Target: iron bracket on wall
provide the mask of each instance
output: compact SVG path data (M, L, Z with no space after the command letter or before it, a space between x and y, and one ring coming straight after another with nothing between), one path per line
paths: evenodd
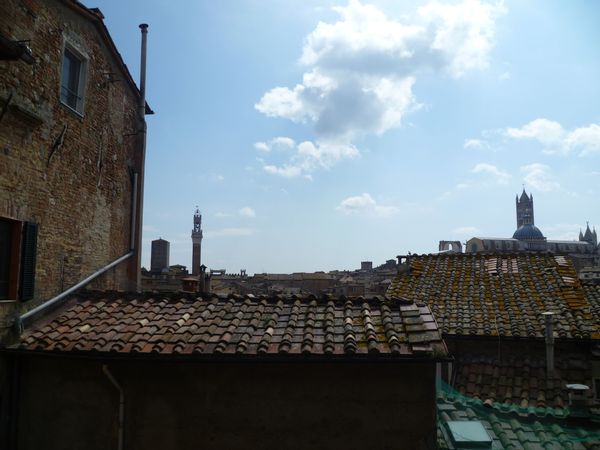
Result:
M61 132L56 139L50 150L48 155L47 166L49 166L51 158L55 153L57 151L61 148L64 142L66 132L68 127L65 123Z

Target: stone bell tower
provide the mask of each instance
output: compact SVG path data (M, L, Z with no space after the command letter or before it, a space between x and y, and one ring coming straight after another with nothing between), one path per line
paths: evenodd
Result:
M528 195L523 187L523 191L520 198L517 195L516 202L516 207L517 229L523 225L528 224L535 225L534 217L533 194Z
M197 206L196 208L193 221L194 225L191 236L193 245L192 266L192 275L196 276L200 275L201 259L201 242L203 236L201 226L201 215Z

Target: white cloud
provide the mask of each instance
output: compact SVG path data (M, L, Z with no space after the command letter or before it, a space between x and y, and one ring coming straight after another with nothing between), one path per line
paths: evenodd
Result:
M571 130L567 130L558 122L542 118L538 118L526 124L520 128L507 128L504 133L508 137L514 139L530 139L535 140L544 146L544 150L548 153L555 153L568 154L572 152L579 151L579 156L585 156L594 153L600 153L600 125L596 124L575 128Z
M246 206L247 207L243 207L238 211L241 216L245 217L252 218L256 216L256 214L255 210L250 207Z
M434 39L430 49L439 51L444 58L448 69L454 76L460 76L468 70L486 68L488 64L488 58L492 45L495 29L495 20L506 11L501 3L493 4L488 4L475 0L466 0L459 4L442 4L438 2L433 2L419 9L420 15L427 19L434 28Z
M550 168L546 165L538 163L528 164L519 168L524 175L524 180L527 185L539 191L544 192L559 190L561 187L559 183L555 181L550 173Z
M270 151L270 149L269 145L265 142L256 142L254 145L255 149L266 152Z
M276 137L267 142L256 142L254 145L255 148L260 151L268 152L274 149L287 149L295 147L295 141L288 137Z
M225 228L218 230L210 230L205 232L205 237L230 237L245 236L249 236L255 234L256 230L249 228Z
M356 214L379 217L387 217L398 212L398 207L378 205L374 199L367 193L364 193L358 196L349 197L341 201L335 209L347 215Z
M314 142L308 142L315 148L330 149L336 146L350 151L338 152L324 164L311 158L307 165L302 165L302 157L282 166L264 165L267 172L289 177L305 174L323 167L327 168L343 159L356 156L359 152L351 143L358 137L370 134L380 134L401 126L407 114L420 108L412 90L418 76L426 71L459 77L468 71L486 68L493 41L496 19L505 11L501 3L484 3L479 0L465 0L461 3L450 5L433 2L419 9L410 19L394 20L374 5L364 5L357 0L350 0L346 6L333 8L339 18L331 23L319 22L314 30L305 37L300 63L306 68L301 82L293 87L276 87L266 92L255 105L256 109L270 117L286 118L297 123L309 123L315 134ZM265 151L271 147L268 142L254 144L257 149Z
M479 232L479 229L473 226L463 226L461 227L456 228L452 231L454 234L463 235L470 235L470 236L474 235Z
M484 140L478 139L465 139L463 146L466 149L480 149L482 150L491 148L488 142Z
M498 169L496 166L486 163L477 163L471 171L472 173L489 175L493 177L495 182L499 184L507 184L511 177L511 175Z
M333 142L318 142L304 141L297 145L295 149L295 154L291 157L289 162L280 166L269 164L264 164L263 168L266 172L288 178L293 178L302 175L309 178L311 173L318 169L329 169L342 159L351 159L359 156L359 151L352 144L344 144Z
M281 176L285 178L294 178L301 175L302 171L299 167L286 164L286 165L280 167L273 165L263 165L263 169L268 173Z

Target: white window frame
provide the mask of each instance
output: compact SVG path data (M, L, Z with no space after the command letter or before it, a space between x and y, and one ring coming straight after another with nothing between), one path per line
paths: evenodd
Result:
M89 57L83 52L69 42L66 41L63 47L61 62L59 97L60 103L62 104L82 117L84 113L85 99L87 76ZM65 61L67 51L80 62L80 67L77 90L76 94L77 98L75 108L63 100L63 68Z

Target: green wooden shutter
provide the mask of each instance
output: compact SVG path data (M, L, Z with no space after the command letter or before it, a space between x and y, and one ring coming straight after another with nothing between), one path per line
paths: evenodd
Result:
M35 270L36 262L37 244L38 224L25 221L23 229L23 242L21 266L21 276L20 297L21 301L31 300L34 295Z

